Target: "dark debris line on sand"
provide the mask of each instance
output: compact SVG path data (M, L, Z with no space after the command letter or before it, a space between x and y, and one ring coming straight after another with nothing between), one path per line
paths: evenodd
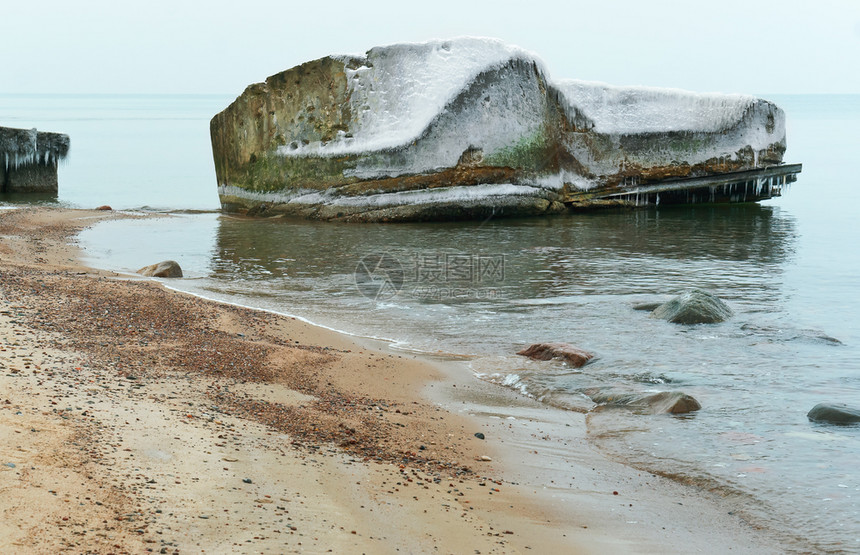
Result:
M413 465L455 474L469 473L470 469L455 462L429 459L419 445L410 446L410 432L420 430L421 422L413 422L415 429L409 431L409 423L389 421L385 413L396 410L394 403L339 391L331 383L320 383L316 370L341 356L333 349L286 342L265 332L267 324L277 316L210 302L166 291L156 284L113 280L57 273L50 275L26 269L5 270L2 290L16 303L30 307L25 313L33 326L67 337L67 343L57 347L79 351L91 358L91 365L113 370L118 378L141 379L162 377L167 373L179 372L191 379L202 376L234 380L238 383L277 383L317 398L315 402L297 407L251 399L218 387L210 387L210 395L221 411L260 422L292 436L294 445L317 450L320 444L332 444L355 456L377 461ZM219 329L219 320L225 312L246 329L242 336Z

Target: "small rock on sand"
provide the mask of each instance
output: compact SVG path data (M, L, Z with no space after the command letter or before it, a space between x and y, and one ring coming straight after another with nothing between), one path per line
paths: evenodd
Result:
M144 267L138 270L137 273L148 277L177 278L183 277L183 273L178 263L169 259L168 261L164 261Z

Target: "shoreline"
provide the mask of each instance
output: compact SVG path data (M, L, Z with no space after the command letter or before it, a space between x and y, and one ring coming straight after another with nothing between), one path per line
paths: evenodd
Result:
M784 550L701 491L610 461L588 446L584 415L556 410L463 372L462 366L425 356L380 349L379 340L346 335L293 318L195 297L148 280L111 279L119 274L84 268L71 241L82 227L115 215L82 210L23 209L0 212L0 265L4 274L1 329L20 334L24 344L0 353L4 367L12 368L7 352L28 351L29 364L0 378L9 396L0 417L2 433L29 437L15 418L32 419L31 431L44 426L54 446L41 452L66 453L46 464L8 444L1 455L26 461L6 469L3 507L6 550L129 552L303 550L429 551L533 552L683 552L721 545L742 552L775 552ZM89 471L78 494L80 546L62 546L72 514L50 527L51 502L35 509L17 498L48 498L36 484L77 468ZM32 522L46 521L39 545L21 544L22 538L34 537ZM70 312L70 304L87 304L114 314ZM94 505L84 501L107 487L114 497ZM75 453L67 439L86 435L88 444ZM275 491L287 478L302 482ZM142 314L128 323L121 318L138 311ZM484 442L473 436L478 430L488 437ZM145 476L140 485L127 477ZM10 470L19 481L9 484Z

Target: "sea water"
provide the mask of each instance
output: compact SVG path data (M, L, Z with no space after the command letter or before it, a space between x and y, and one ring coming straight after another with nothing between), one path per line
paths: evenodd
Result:
M512 387L563 410L586 411L592 406L580 390L596 386L642 392L682 390L700 401L703 409L690 415L645 415L619 410L593 412L588 419L589 440L609 457L724 494L749 518L795 540L802 550L860 552L860 426L840 427L810 423L805 413L820 401L860 405L860 259L856 213L860 198L850 164L859 146L860 96L773 96L788 114L788 161L805 164L798 181L782 198L750 205L667 207L547 218L456 223L386 225L257 220L206 213L104 223L82 233L80 241L91 264L126 272L163 259L179 260L187 277L169 285L209 297L296 315L336 329L395 341L394 348L475 355L463 369L506 387ZM73 206L205 211L218 208L208 135L208 118L229 103L230 97L46 97L0 96L0 124L70 133L73 155L60 169L59 203ZM635 304L664 300L691 286L715 292L731 306L736 315L723 324L678 327L633 309ZM558 362L533 362L513 353L536 341L565 341L597 354L596 361L576 371Z
M41 95L0 94L0 126L63 133L70 135L70 153L59 169L59 197L51 199L74 207L89 208L106 205L116 208L143 208L159 210L184 209L215 209L219 208L208 130L208 120L233 100L229 95Z

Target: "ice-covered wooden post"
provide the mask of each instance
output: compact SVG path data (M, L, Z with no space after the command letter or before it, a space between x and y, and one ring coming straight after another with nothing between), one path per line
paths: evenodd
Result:
M57 169L59 160L63 159L68 154L70 143L69 135L46 132L40 132L35 129L20 129L0 127L0 193L56 193L58 189Z

